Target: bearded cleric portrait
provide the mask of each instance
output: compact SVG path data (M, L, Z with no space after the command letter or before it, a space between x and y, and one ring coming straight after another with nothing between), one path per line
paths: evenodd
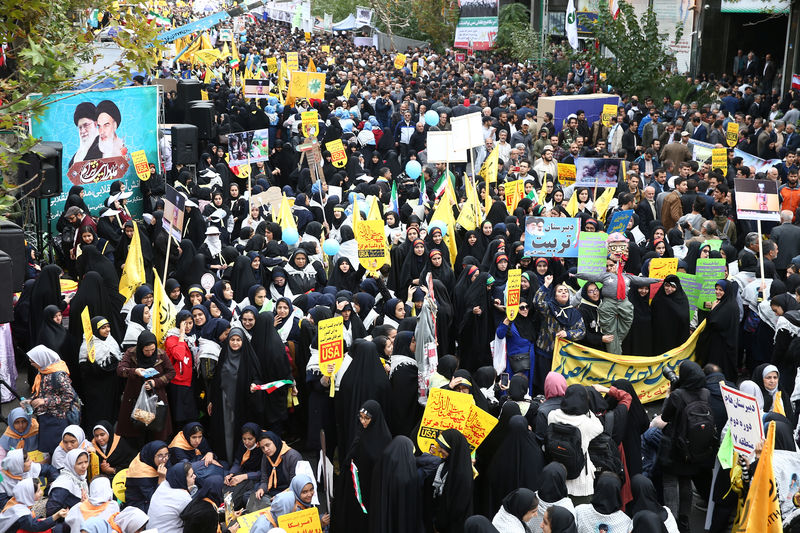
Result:
M98 145L99 141L97 121L97 108L92 102L81 102L76 108L74 114L74 123L78 130L79 146L69 163L70 167L76 162L99 159L104 157Z

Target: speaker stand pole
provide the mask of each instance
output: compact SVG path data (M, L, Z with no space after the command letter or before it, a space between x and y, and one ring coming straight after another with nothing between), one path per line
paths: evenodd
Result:
M47 234L50 238L47 239L47 245L49 249L50 255L50 262L55 262L55 256L53 248L52 240L52 236L50 235L51 215L51 204L50 200L47 203L47 217L46 221L47 227Z
M44 252L43 237L41 214L41 202L37 199L33 199L35 227L36 227L37 243L37 249L42 253Z

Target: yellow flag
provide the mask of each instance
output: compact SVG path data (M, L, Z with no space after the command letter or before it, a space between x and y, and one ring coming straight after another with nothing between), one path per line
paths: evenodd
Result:
M197 60L202 61L205 65L210 66L214 64L217 60L221 59L220 51L215 49L202 49L194 52L194 58Z
M211 84L212 80L211 69L207 67L205 71L203 82L205 84ZM206 99L208 98L203 98Z
M352 228L357 235L357 224L361 218L361 214L358 206L358 202L357 197L354 197L352 215Z
M781 415L786 416L786 415L782 400L782 391L779 390L775 395L773 402L772 411L776 413Z
M202 49L206 50L207 49L213 49L213 47L211 44L210 39L207 33L203 31L203 33L200 40L202 48Z
M133 224L134 233L128 248L128 254L124 265L122 274L120 278L119 291L126 301L131 298L137 287L138 287L146 282L146 278L140 239L138 231L138 224Z
M89 307L86 305L81 313L81 317L85 340L87 347L87 358L91 364L95 362L95 357L96 349L94 345L94 339L91 322Z
M292 71L288 93L291 98L320 99L324 99L325 81L325 74L299 71Z
M377 198L375 196L371 196L371 204L367 218L367 220L382 220Z
M460 212L456 223L466 230L470 231L476 229L479 223L480 211L480 205L479 198L470 180L465 180L465 186L467 199Z
M769 425L766 438L744 505L739 523L733 529L739 533L779 533L783 532L780 506L773 467L773 455L775 439L775 422L771 421Z
M578 199L578 194L575 190L569 200L566 206L566 209L570 216L570 217L574 217L577 211L579 206Z
M286 77L285 62L281 60L280 65L280 70L278 76L278 80L277 85L279 102L280 101L282 105L284 102L284 93L286 90Z
M447 227L447 233L444 237L450 256L451 267L454 264L457 253L457 247L455 237L455 220L453 215L451 202L443 197L434 211L431 221L439 220L445 223Z
M163 349L166 337L169 330L176 326L175 322L177 314L177 310L172 302L168 297L155 268L154 269L154 300L152 308L152 318L153 332L157 340L158 347Z
M349 99L351 94L351 81L348 81L342 93L345 99Z
M616 187L610 187L605 189L603 193L597 199L594 205L599 218L605 223L606 213L611 200L614 198Z
M479 173L489 183L496 183L498 174L499 152L499 146L498 144L487 157L484 162Z
M309 72L316 72L316 68L313 58L309 58L309 60L307 70Z
M280 206L280 223L283 229L290 228L297 229L296 223L293 216L291 207L288 199L285 194L283 194Z
M231 56L231 52L227 42L225 42L223 46L221 54L222 58L226 58L230 56Z
M231 51L232 59L236 60L238 62L240 59L239 53L238 51L238 47L234 41L231 46Z

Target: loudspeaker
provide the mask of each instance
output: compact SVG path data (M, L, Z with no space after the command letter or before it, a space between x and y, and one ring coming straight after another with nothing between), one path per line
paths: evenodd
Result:
M171 135L172 161L173 165L178 164L187 164L191 165L196 164L199 158L198 147L198 130L197 126L188 124L179 124L171 126Z
M187 112L187 118L189 123L197 126L199 139L209 140L213 138L216 130L214 123L214 109L213 105L210 101L209 105L194 103Z
M25 278L27 263L25 244L25 237L22 229L17 225L9 221L0 220L0 252L3 252L9 256L12 262L13 274L10 279L12 280L12 292L18 292L22 290Z
M61 164L63 148L61 142L40 142L33 147L31 151L23 155L20 163L18 164L16 182L21 186L21 190L26 194L30 193L33 198L50 198L60 195L62 191L62 185Z
M177 96L184 109L188 110L190 106L190 102L193 100L201 100L201 88L202 86L200 81L195 79L182 79L178 81L177 88Z
M38 189L34 192L33 196L37 198L51 198L62 194L62 159L63 147L61 142L42 142L33 147L33 151L37 153L41 162L41 184Z
M0 324L10 323L14 320L13 305L13 297L14 291L12 287L12 259L4 252L0 251Z

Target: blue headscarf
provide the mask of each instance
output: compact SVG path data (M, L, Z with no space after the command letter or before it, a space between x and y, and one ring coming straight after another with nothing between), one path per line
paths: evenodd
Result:
M182 461L168 468L166 476L166 480L171 488L176 489L183 489L188 491L188 487L186 478L185 467L186 461Z

